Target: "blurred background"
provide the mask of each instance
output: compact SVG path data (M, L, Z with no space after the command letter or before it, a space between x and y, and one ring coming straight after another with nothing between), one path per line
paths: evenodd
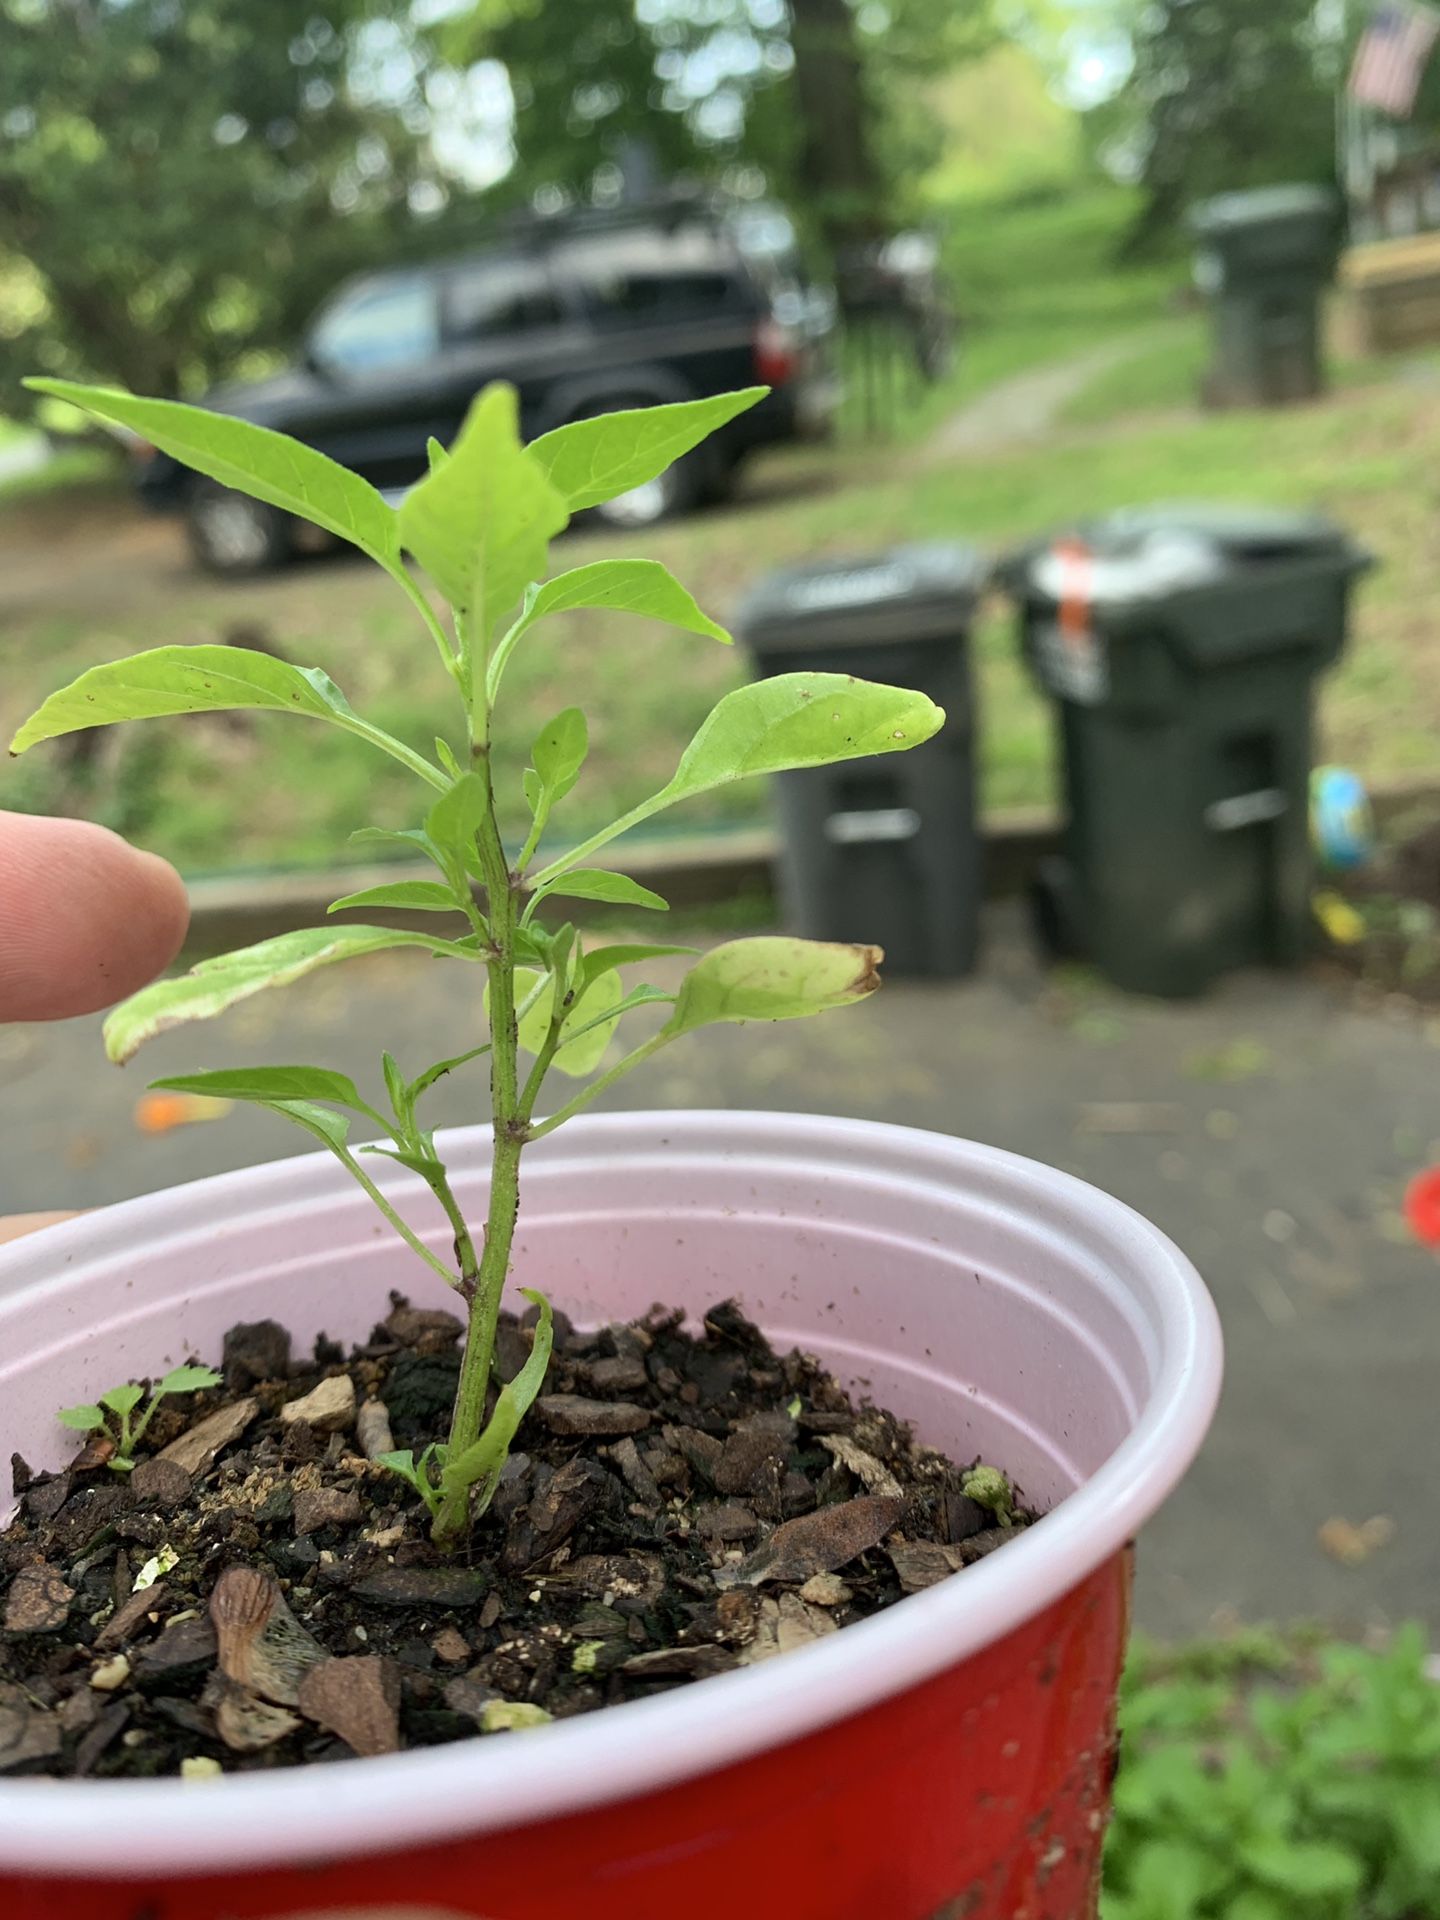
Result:
M323 667L380 724L424 749L453 719L410 610L363 561L20 388L36 372L199 400L302 435L398 495L487 378L515 380L528 435L575 417L765 382L772 396L726 440L568 533L557 565L634 547L663 560L746 643L729 651L586 611L544 624L512 666L501 770L520 826L524 746L560 703L588 708L593 751L568 824L575 837L656 789L715 696L744 676L806 661L927 685L953 722L912 777L721 790L624 863L675 901L683 939L780 924L889 946L892 978L876 1004L824 1028L701 1039L619 1090L636 1105L714 1103L849 1112L977 1136L1071 1168L1156 1218L1203 1269L1226 1319L1230 1378L1212 1442L1141 1554L1140 1621L1166 1638L1203 1634L1205 1672L1309 1674L1311 1640L1235 1634L1239 1622L1306 1620L1382 1647L1400 1620L1440 1621L1433 1468L1438 1276L1405 1191L1440 1155L1440 478L1440 16L1421 5L1325 0L439 0L0 0L0 720L8 730L84 667L152 644L225 641ZM415 823L405 776L348 738L220 714L72 736L0 771L0 807L92 817L175 860L193 884L196 952L312 922L375 856L353 830ZM95 1021L0 1033L0 1206L89 1205L297 1148L261 1115L153 1097L102 1063ZM476 1019L463 983L391 956L321 976L154 1047L155 1070L303 1058L370 1074L368 1035L384 1026L403 1062ZM439 1118L477 1118L484 1087L450 1080ZM1429 1828L1435 1900L1362 1910L1440 1914L1440 1838Z

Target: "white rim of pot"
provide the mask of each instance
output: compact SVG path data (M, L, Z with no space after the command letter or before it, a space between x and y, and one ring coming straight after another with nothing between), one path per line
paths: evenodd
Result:
M83 1782L34 1778L0 1782L0 1868L68 1877L179 1874L304 1863L402 1850L525 1825L659 1790L802 1737L891 1697L975 1654L1053 1603L1125 1546L1181 1478L1202 1442L1219 1394L1223 1351L1216 1309L1192 1265L1163 1234L1122 1202L1060 1171L997 1149L905 1127L794 1114L687 1112L593 1115L539 1144L547 1160L623 1154L627 1142L761 1153L863 1162L873 1176L954 1187L959 1181L1013 1211L1035 1214L1132 1274L1143 1269L1159 1302L1159 1361L1152 1390L1129 1432L1102 1466L1028 1534L965 1572L799 1652L658 1696L505 1737L463 1742L325 1768L323 1821L292 1769L229 1776L200 1786L179 1780ZM258 1170L249 1168L125 1202L45 1232L46 1267L59 1272L133 1225L147 1239L169 1238L215 1220ZM344 1177L322 1153L267 1167L266 1209L296 1206ZM25 1280L40 1244L20 1242L0 1252L0 1296Z

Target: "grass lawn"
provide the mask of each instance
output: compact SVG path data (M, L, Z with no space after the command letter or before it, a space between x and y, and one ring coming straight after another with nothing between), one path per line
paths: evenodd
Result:
M1188 265L1182 257L1119 263L1116 251L1137 204L1131 190L1099 183L1083 190L1012 198L961 200L937 215L942 274L958 321L957 353L952 373L931 388L901 378L893 389L892 439L910 442L925 435L965 403L1002 380L1085 349L1111 336L1134 332L1139 343L1169 325L1177 291L1187 280ZM848 440L860 438L863 411L853 375L841 426Z
M1440 424L1440 393L1406 383L1343 389L1323 404L1272 415L1153 416L1064 431L1051 442L966 463L928 461L922 448L810 451L760 464L735 504L658 531L642 547L670 565L718 618L730 616L745 587L773 566L911 539L969 538L993 550L1066 518L1133 501L1204 496L1321 506L1354 530L1384 563L1362 589L1355 645L1322 691L1320 751L1379 782L1440 769L1440 651L1434 630L1440 556L1433 534L1437 490L1432 451ZM47 692L93 662L157 643L249 637L330 672L357 707L422 749L454 721L437 663L396 590L348 555L306 562L255 584L220 586L189 569L176 528L139 518L123 498L99 492L9 502L0 516L0 721L11 726ZM42 747L0 773L0 805L86 812L175 857L188 871L327 861L361 823L412 825L422 803L402 771L329 729L261 717L217 715L93 735L90 757ZM592 755L567 824L577 834L663 785L681 747L716 696L746 672L739 652L649 626L576 613L537 630L511 666L500 773L514 827L520 826L519 777L529 739L559 707L578 702L592 715ZM983 796L987 809L1047 802L1052 792L1048 717L1017 666L1007 613L997 602L981 618L975 647L982 699ZM765 794L737 787L673 815L676 831L758 817ZM639 544L587 532L561 543L560 567Z
M1320 750L1379 781L1440 772L1440 651L1432 630L1440 573L1434 530L1440 387L1411 374L1346 369L1326 403L1276 414L1199 415L1189 405L1204 349L1204 317L1172 311L1179 262L1116 271L1113 246L1130 209L1125 193L1109 188L1021 205L975 204L953 210L944 235L948 274L969 328L957 371L903 412L887 445L797 451L759 463L736 502L634 542L587 532L560 543L557 567L640 546L671 566L711 613L728 619L744 590L771 566L869 551L898 540L973 540L994 551L1067 518L1149 498L1216 497L1324 507L1374 549L1383 565L1361 590L1355 645L1323 691ZM87 665L165 641L259 640L299 663L323 665L360 709L423 750L454 725L440 668L397 591L348 554L307 562L258 582L220 586L189 568L177 528L141 517L87 448L0 497L0 721L8 727ZM174 857L190 872L329 861L360 824L413 825L422 803L403 772L339 733L251 716L201 716L95 735L72 750L44 746L0 772L0 804L87 813ZM529 740L558 709L577 702L591 715L591 758L565 823L576 836L656 790L715 697L746 674L743 656L715 644L584 612L555 619L529 639L511 667L499 768L516 829L523 822L518 789ZM1084 390L1053 440L962 462L925 456L924 433L994 382L1117 334L1135 337L1135 354ZM1008 615L996 600L977 625L983 800L988 809L1049 803L1053 792L1049 716L1021 674ZM672 816L676 832L757 818L765 793L738 786Z

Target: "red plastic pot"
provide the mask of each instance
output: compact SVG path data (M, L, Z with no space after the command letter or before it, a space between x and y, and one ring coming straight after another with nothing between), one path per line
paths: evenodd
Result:
M1003 1463L1048 1516L1022 1539L953 1579L806 1650L647 1701L530 1732L305 1772L252 1773L210 1781L0 1783L0 1908L9 1920L341 1920L734 1920L1068 1920L1092 1914L1113 1754L1113 1706L1128 1614L1128 1541L1179 1479L1202 1439L1219 1389L1221 1341L1211 1303L1190 1266L1164 1237L1117 1201L1033 1162L931 1134L799 1115L686 1114L589 1117L538 1144L528 1162L515 1272L584 1324L632 1315L660 1299L697 1310L733 1292L781 1345L801 1343L954 1456ZM415 1290L418 1271L332 1161L318 1155L208 1180L100 1212L0 1252L0 1438L39 1468L60 1465L72 1447L53 1410L193 1353L213 1358L229 1323L274 1315L308 1340L364 1335L394 1284ZM484 1201L485 1133L451 1136L463 1204ZM397 1169L389 1186L440 1246L445 1224Z

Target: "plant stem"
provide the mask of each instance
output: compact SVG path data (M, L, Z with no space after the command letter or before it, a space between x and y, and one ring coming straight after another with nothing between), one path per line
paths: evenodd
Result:
M529 1127L527 1135L529 1140L539 1139L552 1132L581 1110L595 1098L653 1055L673 1036L663 1029L623 1058L603 1075L583 1088L572 1100L540 1123Z
M436 1172L427 1176L427 1183L445 1211L453 1232L455 1254L460 1277L460 1290L468 1302L472 1299L479 1280L479 1264L468 1225L454 1195L444 1170L437 1168Z
M348 1148L327 1140L325 1142L377 1208L411 1249L453 1289L457 1286L456 1276L419 1238L380 1191Z
M484 1418L501 1299L508 1271L518 1209L520 1158L524 1133L520 1112L518 1076L518 1029L515 994L516 889L507 865L496 816L492 776L484 724L472 720L472 757L485 785L487 804L477 837L494 955L487 960L491 1036L492 1165L488 1215L478 1273L470 1302L468 1330L448 1441L448 1458L456 1460L477 1441ZM464 1534L468 1517L468 1488L458 1488L443 1499L431 1532L438 1545L454 1545Z

